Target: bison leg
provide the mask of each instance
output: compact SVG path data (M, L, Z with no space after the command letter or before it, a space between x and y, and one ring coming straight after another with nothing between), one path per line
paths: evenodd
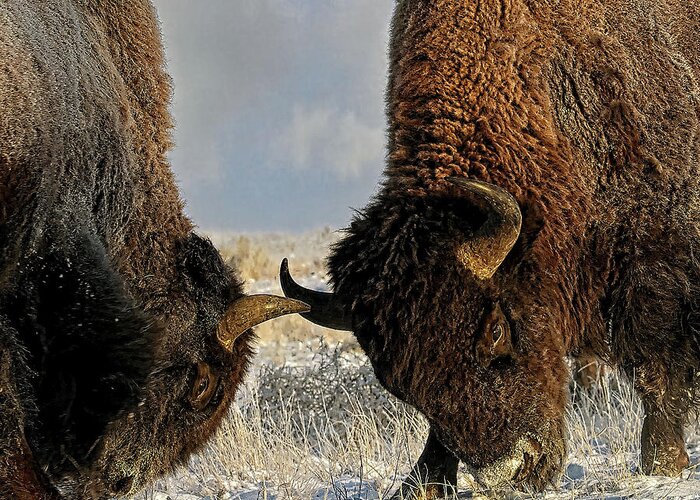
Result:
M641 438L641 460L642 470L645 474L650 475L679 476L685 467L689 467L689 458L685 446L683 426L683 419L674 418L650 405L645 404L646 414L644 421Z
M645 412L641 436L641 464L642 472L648 475L678 476L689 464L689 458L685 448L684 433L684 425L691 401L683 397L689 393L686 387L678 378L664 379L669 375L661 368L656 368L650 363L636 371L635 388L641 397Z
M392 498L392 500L411 499L424 499L428 500L442 498L456 493L457 479L457 473L459 461L438 439L435 432L431 429L423 451L412 471Z

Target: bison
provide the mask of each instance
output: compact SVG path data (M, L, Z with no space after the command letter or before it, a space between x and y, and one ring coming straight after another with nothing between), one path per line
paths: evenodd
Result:
M280 276L286 294L312 305L305 318L321 325L353 331L385 389L423 413L431 426L426 446L409 479L455 485L458 462L463 461L481 484L492 487L509 481L522 488L542 489L554 480L566 456L565 408L568 402L566 355L595 355L629 375L646 410L641 437L641 469L648 474L678 475L688 463L682 428L699 397L700 346L700 3L674 0L561 0L398 0L391 28L389 81L387 93L388 149L383 185L332 250L327 261L333 292L327 295L296 286L284 262ZM431 494L444 493L438 485Z
M242 284L208 240L196 235L186 215L166 157L171 144L170 81L165 71L157 18L148 0L3 0L0 4L0 326L0 499L104 498L131 494L177 465L202 446L224 416L249 364L254 324L285 314L307 309L303 303L283 298L244 295Z

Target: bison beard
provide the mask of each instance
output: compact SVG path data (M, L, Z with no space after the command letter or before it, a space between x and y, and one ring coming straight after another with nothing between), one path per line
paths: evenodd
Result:
M60 475L77 466L83 467L105 427L122 409L138 404L138 393L153 365L154 345L159 332L125 295L120 280L109 265L103 248L87 234L79 233L76 241L64 237L38 251L43 255L39 261L32 259L22 267L24 276L18 284L17 291L6 305L7 316L27 352L26 364L31 373L38 374L29 378L37 416L27 430L28 441L45 443L35 451L36 458L47 465L52 475Z
M381 383L395 395L422 411L432 427L424 452L399 495L412 494L410 483L420 479L455 486L457 463L462 460L487 487L506 482L541 490L555 478L566 454L564 419L569 373L563 359L568 355L595 355L622 370L632 379L646 411L642 436L642 468L646 473L676 475L689 463L683 440L683 426L696 403L700 360L700 116L700 9L697 2L605 0L546 2L523 0L398 0L392 24L387 105L389 143L385 179L377 196L364 208L332 250L328 263L334 293L321 295L295 285L284 261L280 277L286 295L305 299L313 308L305 317L324 326L352 330L368 356ZM497 203L486 191L499 192L501 201L513 196L514 203ZM442 496L444 487L433 486L428 496Z

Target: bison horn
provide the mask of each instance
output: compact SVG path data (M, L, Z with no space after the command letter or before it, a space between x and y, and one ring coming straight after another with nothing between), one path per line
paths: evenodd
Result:
M280 273L280 279L282 288L285 295L302 301L311 306L311 311L300 314L308 320L320 326L338 330L353 331L352 319L338 299L335 294L331 293L320 292L304 288L295 282L289 272L288 261L285 257L281 264Z
M457 251L457 258L482 281L491 278L514 246L519 236L522 223L522 216L518 203L512 195L502 188L489 183L457 177L450 177L448 181L464 190L469 200L479 209L485 212L487 219L468 241L460 246Z
M263 322L285 315L309 311L311 307L303 302L292 299L270 295L252 295L241 297L230 304L217 328L217 338L224 348L230 351L236 339L247 330Z

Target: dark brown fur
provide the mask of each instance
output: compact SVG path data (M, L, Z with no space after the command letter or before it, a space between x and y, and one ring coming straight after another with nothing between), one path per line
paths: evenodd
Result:
M242 335L230 354L222 349L213 334L228 304L242 295L242 285L208 241L196 236L186 216L165 155L171 145L170 89L155 11L148 0L11 0L0 3L0 498L97 498L132 493L187 459L216 429L245 373L250 355L251 332ZM197 363L204 361L223 381L210 406L196 412L188 400L197 372Z
M564 420L568 377L564 356L590 352L621 368L633 379L647 411L642 446L643 470L674 475L687 463L681 428L695 401L700 361L700 10L696 3L679 0L593 0L552 2L529 0L399 0L393 19L387 97L389 148L383 188L355 220L328 260L336 294L352 309L355 333L386 388L427 415L433 434L419 465L436 468L434 455L443 453L446 466L428 478L439 480L453 477L452 453L477 470L507 455L521 436L535 436L544 451L536 465L516 481L540 489L553 479L565 456ZM516 197L523 213L523 230L515 247L493 278L482 283L455 258L455 251L484 219L446 178L462 176L498 184ZM492 365L480 363L477 355L485 337L484 320L500 306L512 332L514 353Z

